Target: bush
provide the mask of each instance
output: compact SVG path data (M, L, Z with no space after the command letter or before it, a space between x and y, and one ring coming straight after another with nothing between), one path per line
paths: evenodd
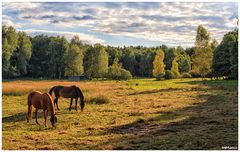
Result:
M132 75L131 75L130 71L124 70L126 69L121 69L120 72L121 70L120 74L121 72L121 77L119 78L126 80L132 79Z
M189 73L183 73L182 76L182 78L192 78L192 75Z
M173 72L169 70L166 70L165 73L164 78L167 79L171 79L175 78Z
M106 96L100 95L99 96L89 99L88 103L95 104L106 104L110 102L110 101Z
M165 74L157 74L159 75L155 78L158 80L163 80Z
M118 80L127 80L132 79L132 76L130 72L118 66L114 65L112 66L110 66L108 70L108 78Z
M197 78L201 77L201 75L194 71L190 71L190 73L193 78Z

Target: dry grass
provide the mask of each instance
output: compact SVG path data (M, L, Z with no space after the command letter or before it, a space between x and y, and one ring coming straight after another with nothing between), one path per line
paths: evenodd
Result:
M21 81L3 82L3 96L2 100L3 124L3 149L221 149L222 146L237 146L237 81L207 81L206 85L202 84L200 79L182 79L162 81L156 81L153 79L136 79L129 81L89 81L79 82L57 81ZM56 128L52 128L48 120L49 127L45 128L43 124L43 119L41 115L38 121L42 124L38 127L33 120L29 123L26 123L26 100L28 92L32 90L47 91L54 85L78 85L83 91L85 97L89 100L103 96L110 101L104 104L87 104L84 112L68 111L69 100L61 98L59 104L61 110L57 111L58 123Z

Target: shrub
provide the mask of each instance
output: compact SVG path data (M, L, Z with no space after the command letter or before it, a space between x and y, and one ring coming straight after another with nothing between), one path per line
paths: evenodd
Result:
M99 96L92 98L88 101L89 103L94 104L106 104L110 102L109 98L105 97L107 96L100 95Z
M194 71L190 71L191 76L194 78L202 77L201 76L201 75Z
M127 80L132 79L132 75L131 75L130 71L124 70L126 69L122 69L120 70L121 72L120 71L121 75L120 79L122 79Z
M130 72L124 69L117 65L113 65L109 67L108 72L108 78L118 80L127 80L132 79L132 76Z
M158 74L156 78L158 80L163 80L165 74Z
M166 70L165 73L164 78L167 79L171 79L175 78L173 72L169 70Z
M192 78L192 75L189 73L183 73L182 76L182 78Z

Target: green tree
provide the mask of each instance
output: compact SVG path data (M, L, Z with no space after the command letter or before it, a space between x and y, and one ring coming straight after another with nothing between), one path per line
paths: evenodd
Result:
M132 79L132 76L130 72L122 68L121 64L118 63L118 59L116 58L113 63L108 69L108 78L114 79L117 80L121 80L121 79L125 80Z
M12 26L8 27L6 26L2 26L2 58L2 66L3 78L8 78L8 77L10 70L10 59L12 56L15 49L17 48L18 44L18 35L16 31Z
M120 54L121 56L120 52L121 53L118 48L110 46L107 46L106 48L106 52L107 52L109 56L108 58L109 64L108 62L109 66L113 64L115 59L119 59L118 60L120 59Z
M11 58L11 68L16 70L14 71L12 71L12 75L15 76L23 76L27 74L27 68L29 61L31 57L32 51L32 45L30 39L26 34L25 32L19 32L18 35L18 45L17 49L13 52L13 54Z
M230 55L231 71L231 77L237 79L238 79L238 29L236 29L236 30L232 32L231 36L230 49Z
M53 71L49 70L50 66L49 64L50 62L50 55L49 44L51 40L48 36L44 35L38 35L30 39L32 44L32 54L29 62L28 75L32 77L51 77Z
M152 76L153 66L154 56L155 58L154 54L155 55L153 51L149 50L150 51L147 51L143 53L142 53L139 64L139 74L142 76L146 77L150 77Z
M123 50L122 60L123 68L131 72L132 75L135 75L136 67L137 62L135 56L135 49L132 47L124 47Z
M217 48L218 44L217 40L215 38L211 44L211 47L213 51Z
M156 53L155 58L153 62L153 69L152 73L153 71L153 76L157 78L163 78L163 77L165 73L165 65L163 61L164 59L164 51L163 53L162 49L159 49Z
M186 73L190 71L191 69L191 58L187 53L182 47L178 47L174 56L175 56L175 58L178 64L179 72L182 73Z
M83 45L83 44L80 39L78 35L74 35L71 40L71 44L75 44L79 46L79 45Z
M236 30L232 32L228 32L228 33L224 35L223 39L214 52L213 63L213 73L215 77L221 77L225 76L226 77L230 77L237 78L238 66L238 34L237 30Z
M50 67L49 69L51 73L51 77L61 79L62 75L63 77L64 75L65 64L64 59L69 48L69 45L67 41L64 37L58 37L60 36L52 38L49 44L50 55L50 59L49 63Z
M77 44L71 44L69 49L66 54L65 59L66 64L65 65L65 76L78 76L82 75L84 71L83 66L83 51L81 50L80 49Z
M86 53L84 57L84 66L85 72L88 78L101 78L105 77L108 71L108 54L103 46L99 44L95 44L94 47L90 47L88 48Z
M197 34L195 44L195 50L192 61L193 63L193 71L194 71L199 74L200 74L203 79L207 74L211 72L212 62L213 54L210 43L210 35L204 27L200 25L197 30Z
M176 49L174 48L167 48L165 45L165 50L164 54L165 54L164 62L166 66L165 68L167 69L171 69L172 63L172 62L174 59L175 58L176 58L178 54Z

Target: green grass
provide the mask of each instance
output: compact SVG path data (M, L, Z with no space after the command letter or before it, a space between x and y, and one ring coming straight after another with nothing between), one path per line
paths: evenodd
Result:
M135 79L128 81L98 81L70 82L49 80L47 81L13 81L3 82L2 111L3 116L2 121L2 137L3 149L68 149L76 150L89 149L158 149L162 150L169 149L220 149L224 146L230 146L237 147L238 139L238 122L237 111L238 113L237 100L238 95L237 86L238 81L232 80L221 80L217 81L207 80L204 85L201 79L190 79L181 79L161 81L156 81L153 79ZM83 112L73 110L69 113L69 100L61 98L59 102L60 111L56 111L58 120L56 128L52 128L48 116L48 127L44 128L44 120L40 111L39 120L40 126L36 125L34 118L28 123L26 122L27 104L27 95L30 90L36 90L45 91L49 90L52 86L59 84L70 85L74 84L80 86L87 99L101 99L105 104L93 104L87 103Z

